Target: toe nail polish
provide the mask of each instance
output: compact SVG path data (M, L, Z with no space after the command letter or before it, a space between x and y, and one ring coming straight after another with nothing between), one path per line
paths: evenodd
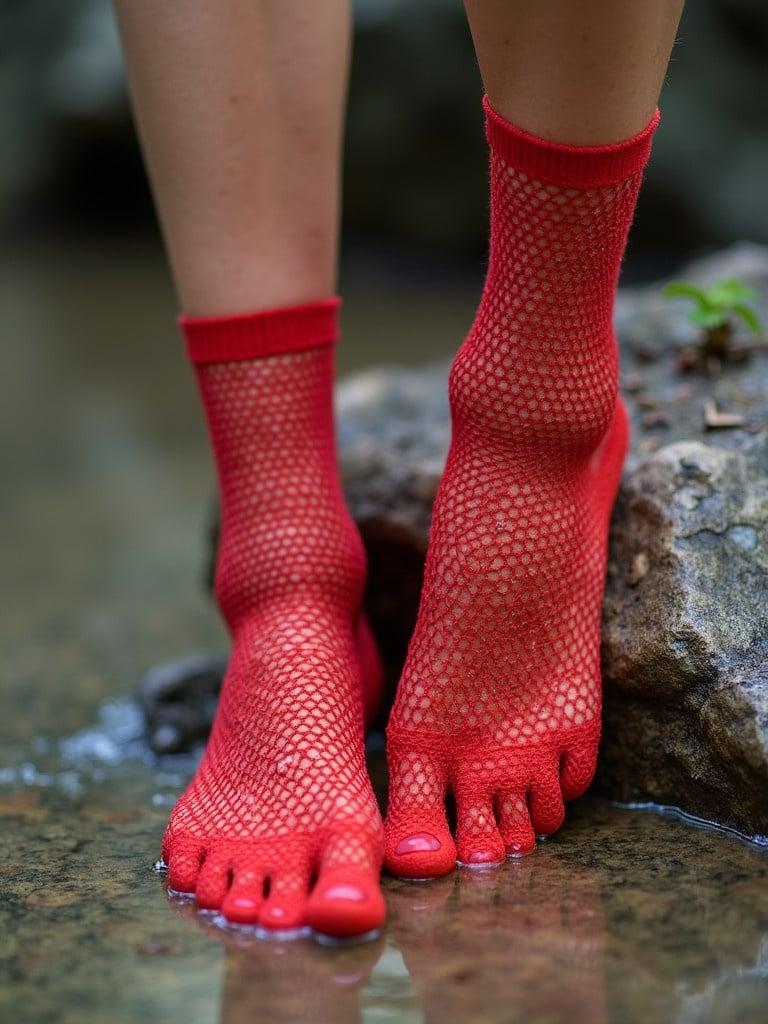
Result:
M332 886L322 893L323 898L331 900L345 900L355 902L362 902L366 897L364 892L358 886L342 883L332 885Z
M490 851L473 851L469 856L466 862L470 864L488 864L498 862L498 858L497 855Z
M409 836L398 843L395 849L395 854L399 855L404 854L420 852L433 852L441 849L441 842L434 836L427 833L418 833Z

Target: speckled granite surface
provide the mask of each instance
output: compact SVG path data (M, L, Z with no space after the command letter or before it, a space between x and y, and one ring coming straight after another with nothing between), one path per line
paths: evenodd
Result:
M429 884L387 881L390 926L382 938L358 947L324 948L307 941L263 942L237 931L224 932L185 904L170 904L153 866L165 817L192 766L191 760L154 762L147 756L134 706L125 699L146 667L169 657L222 646L223 638L198 582L200 542L211 478L191 385L169 329L157 331L173 310L161 280L143 261L110 263L99 258L85 264L37 261L24 278L5 277L0 293L15 342L11 371L0 376L0 457L12 483L0 491L4 603L0 635L0 1019L17 1024L205 1024L252 1021L510 1023L763 1022L768 1004L768 854L729 837L647 813L584 801L574 806L565 829L526 860ZM84 280L100 297L98 306L77 299ZM457 307L453 334L460 335L464 313Z

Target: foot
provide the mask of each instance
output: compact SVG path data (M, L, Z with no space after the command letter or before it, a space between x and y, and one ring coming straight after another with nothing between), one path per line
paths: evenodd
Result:
M474 449L468 459L453 451L439 494L432 533L424 600L389 726L390 801L386 825L385 865L391 873L405 877L432 877L450 872L457 862L479 868L533 852L537 836L553 834L564 820L564 801L582 795L593 778L599 741L601 697L599 656L600 620L609 514L626 446L626 417L619 404L611 431L581 470L558 480L551 467L536 468L513 459L505 474L495 451ZM456 805L455 834L449 827L444 798L451 791Z
M451 369L452 444L434 508L421 606L388 729L390 794L386 831L386 866L398 876L427 877L449 872L457 860L477 868L532 851L536 835L553 833L564 820L564 800L581 795L593 777L600 729L600 626L609 515L626 447L626 417L617 397L617 351L612 329L612 308L619 267L656 118L636 138L608 147L571 147L540 140L504 121L486 102L486 129L491 151L491 231L489 269L477 317ZM449 828L444 804L449 789L456 803L455 836Z
M252 620L236 639L235 650L223 687L216 723L200 768L172 812L162 847L171 890L194 895L199 909L218 911L229 921L281 932L310 928L319 933L342 937L360 935L381 927L385 913L378 878L381 860L382 829L378 809L366 772L362 732L361 659L371 667L371 650L365 627L360 627L356 645L319 606L309 601L273 608ZM375 688L376 679L369 675L368 690Z
M337 302L331 301L243 316L184 321L190 355L195 363L216 459L221 495L221 536L216 567L216 595L232 635L232 653L209 743L198 772L172 813L163 845L172 890L194 894L200 909L219 911L228 921L283 932L304 928L339 937L363 934L381 926L385 912L378 879L382 855L382 824L366 770L363 740L363 707L370 704L377 672L375 650L359 611L365 580L365 557L361 541L344 503L336 461L332 409L333 355Z

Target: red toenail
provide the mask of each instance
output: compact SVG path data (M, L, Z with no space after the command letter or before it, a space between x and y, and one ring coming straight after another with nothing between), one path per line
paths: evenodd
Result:
M239 896L233 898L228 901L228 905L233 908L244 910L251 910L257 907L257 903L249 897L243 896Z
M285 917L285 911L283 908L275 906L270 908L268 912L269 917L276 919L281 919Z
M496 854L490 851L473 851L468 858L467 863L474 864L485 864L498 862L498 858Z
M535 843L512 843L505 849L508 856L523 856L532 852L535 846Z
M417 833L409 836L398 843L395 849L396 855L420 852L432 852L441 849L441 842L433 835L426 833Z
M361 889L354 885L341 883L332 886L321 893L324 899L337 900L335 899L359 902L366 899L366 895Z

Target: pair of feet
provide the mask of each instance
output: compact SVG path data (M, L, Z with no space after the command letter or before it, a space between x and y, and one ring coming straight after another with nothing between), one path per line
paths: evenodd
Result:
M532 852L536 835L549 835L562 825L565 800L581 795L592 778L600 734L599 622L609 510L624 454L627 424L619 404L609 430L581 442L572 437L570 454L555 461L518 450L513 434L492 437L464 426L457 430L437 498L420 613L388 728L389 810L383 825L366 770L363 743L364 720L377 706L381 675L373 641L359 607L365 565L356 532L335 501L333 516L322 493L294 519L226 523L217 577L218 597L233 628L233 651L211 738L198 772L172 813L162 848L172 890L195 895L197 905L234 922L278 933L300 929L341 937L365 934L382 926L386 913L379 882L381 864L394 875L424 879L446 874L459 862L480 867ZM459 355L451 381L454 416L477 376ZM306 352L271 365L277 376L295 374L314 355ZM445 798L455 802L455 830L449 828ZM242 388L253 387L253 373L241 367ZM283 481L286 474L270 460L270 471ZM266 487L260 466L258 487Z
M163 845L172 889L195 894L199 907L220 911L228 920L280 931L302 927L341 937L379 928L385 917L378 872L423 878L446 874L459 862L484 866L532 851L536 834L550 834L563 823L564 801L585 791L595 767L600 715L599 642L609 517L626 448L627 420L617 393L617 351L610 321L619 269L656 121L627 142L592 148L565 146L536 138L501 119L485 99L486 131L490 147L491 231L488 273L475 322L450 371L452 443L434 507L421 606L388 727L389 807L383 825L364 766L363 709L375 701L375 659L360 611L365 573L364 552L343 500L335 452L332 404L336 302L332 300L258 314L183 321L213 441L222 501L222 537L215 589L233 638L233 652L209 745L197 774L173 812ZM455 831L449 827L445 800L455 801Z

